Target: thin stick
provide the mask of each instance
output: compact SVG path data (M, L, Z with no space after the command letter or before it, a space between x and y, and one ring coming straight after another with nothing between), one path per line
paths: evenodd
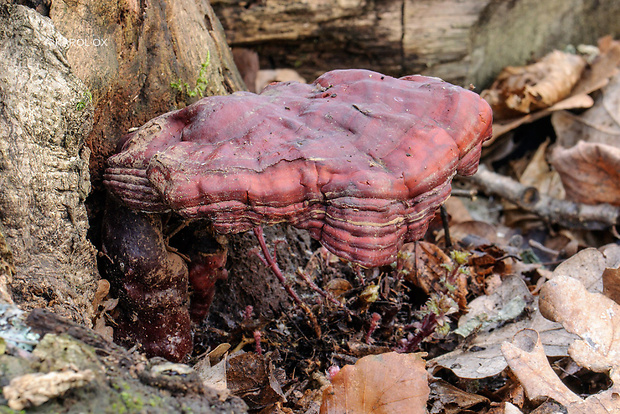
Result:
M490 171L485 165L480 165L478 172L472 176L463 178L488 194L494 194L514 203L523 209L531 212L550 222L559 224L565 227L595 230L601 230L608 229L620 223L620 207L607 204L588 205L569 201L556 199L539 193L536 188L525 186L512 179Z
M448 214L444 205L442 204L440 207L440 216L441 218L444 231L445 245L446 249L451 249L452 247L452 243L450 235Z

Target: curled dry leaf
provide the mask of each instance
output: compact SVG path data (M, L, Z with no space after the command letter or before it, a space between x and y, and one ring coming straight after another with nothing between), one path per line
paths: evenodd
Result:
M567 331L577 334L581 339L574 342L569 348L569 354L580 366L585 367L597 372L607 372L613 370L617 371L620 366L620 306L612 300L601 294L588 292L583 284L577 280L568 276L560 276L554 278L545 284L541 290L539 303L541 314L548 319L561 323Z
M549 397L565 405L582 400L566 387L555 373L549 364L538 333L530 329L525 329L515 334L511 342L505 342L502 346L502 351L511 369L519 379L524 388L529 399L535 401L540 401Z
M459 349L432 359L429 363L452 370L459 378L483 378L498 374L506 367L506 361L502 355L501 346L505 341L509 341L519 331L523 329L534 329L540 334L541 341L548 356L567 356L569 346L577 339L576 335L568 332L559 324L544 318L538 310L538 301L531 304L534 311L531 316L512 323L506 323L490 332L479 332L474 336L468 339L468 348ZM591 292L601 292L603 287L601 277L604 270L609 267L617 267L620 263L620 248L616 244L601 247L601 251L593 248L583 250L558 266L550 277L552 279L569 275L575 275L587 288ZM518 291L526 288L524 284Z
M554 272L554 276L541 289L539 303L540 311L545 317L562 324L567 331L576 334L580 339L575 340L569 347L568 353L578 365L597 372L608 372L614 384L611 388L589 397L584 400L567 389L553 372L547 360L537 333L532 330L525 330L517 334L511 343L505 343L502 348L503 353L511 368L525 388L529 398L535 400L550 397L564 405L564 410L569 414L604 414L620 412L620 378L618 370L620 366L620 306L612 300L599 293L589 292L581 281L566 275L573 274L582 278L582 273L591 273L595 269L599 269L599 280L605 265L617 265L616 249L606 247L602 254L593 249L582 252L567 261ZM585 276L585 281L589 282L590 290L600 289L599 283L594 283L592 276ZM586 263L595 262L591 266Z
M551 154L550 162L559 173L569 199L575 201L588 204L607 203L620 206L620 74L616 74L601 91L592 108L580 115L563 112L556 113L551 119L558 138L558 145Z
M530 186L536 188L539 192L558 199L565 199L565 192L560 179L558 172L552 169L546 159L546 153L550 142L548 139L539 147L519 179L520 183L526 186Z
M241 397L251 409L256 410L275 405L277 402L285 402L286 398L281 388L280 384L276 375L277 371L274 367L269 355L260 355L253 353L243 353L231 356L228 360L226 374L226 380L228 388L232 394Z
M431 389L430 400L433 401L432 407L429 414L452 414L460 413L467 409L480 405L485 405L489 403L488 398L477 394L466 392L454 386L443 380L438 380L431 383L430 387Z
M490 89L482 92L481 96L491 104L495 117L499 119L513 117L520 114L526 114L541 109L547 108L567 97L579 79L586 64L585 60L579 56L557 51L553 51L538 62L524 67L507 67L500 73Z
M367 413L380 414L402 413L413 414L422 414L426 412L426 404L429 394L429 390L424 360L414 354L401 354L393 352L384 354L368 356L360 359L355 365L348 365L342 368L338 374L333 377L332 384L324 391L320 414L335 414L348 413L363 414Z
M559 173L568 198L573 201L588 204L608 203L614 205L620 205L620 148L604 144L579 142L576 146L566 149L557 146L552 153L551 162Z
M609 36L599 39L598 45L600 53L596 58L584 71L581 78L572 91L570 96L548 108L518 118L497 122L493 126L493 138L486 142L485 146L490 145L498 137L509 131L514 129L523 124L533 122L551 114L555 117L570 115L564 110L580 108L589 108L594 105L594 101L588 94L598 90L604 87L609 83L609 79L619 72L618 66L620 65L620 42L614 40Z
M563 148L569 148L575 145L580 141L605 144L620 147L620 73L609 79L609 84L600 91L595 100L593 107L578 115L563 111L554 113L552 117L552 123L557 136L557 141Z
M419 242L405 244L398 254L398 267L402 266L402 270L406 280L421 288L426 294L443 291L440 286L441 280L445 278L447 271L446 267L452 263L449 256L444 253L437 245L430 243L421 241Z

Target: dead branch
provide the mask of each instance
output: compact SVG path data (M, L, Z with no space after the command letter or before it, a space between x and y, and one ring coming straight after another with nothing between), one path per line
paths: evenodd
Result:
M464 178L488 194L499 196L515 204L526 211L534 213L549 222L562 225L566 227L593 230L602 230L618 225L620 218L620 207L607 204L590 205L557 199L540 193L533 187L525 186L510 178L490 171L485 165L480 165L478 172L474 176Z

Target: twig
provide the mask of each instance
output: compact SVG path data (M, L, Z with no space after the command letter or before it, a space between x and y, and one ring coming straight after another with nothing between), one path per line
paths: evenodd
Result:
M478 193L477 189L465 189L453 188L451 191L451 195L456 197L460 197L474 199L478 194Z
M440 205L440 215L442 222L442 224L444 231L445 246L448 250L452 248L452 243L450 235L448 214L446 209L444 205Z
M521 208L537 215L547 221L568 227L592 230L602 230L618 225L620 217L620 207L605 204L589 205L553 198L539 193L536 188L525 186L510 178L490 171L484 165L480 165L478 172L474 176L464 178L488 194L493 194L501 197L515 204Z

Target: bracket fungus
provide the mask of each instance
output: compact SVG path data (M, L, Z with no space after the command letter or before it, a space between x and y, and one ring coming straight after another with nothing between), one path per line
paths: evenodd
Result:
M205 98L185 108L159 116L126 137L117 154L109 158L104 178L108 189L127 207L145 213L175 212L186 219L208 219L218 234L235 233L281 222L306 230L335 255L367 267L384 265L394 261L403 242L421 239L436 210L449 196L454 174L470 175L476 171L483 141L491 136L492 110L477 94L432 77L408 76L398 79L367 70L338 70L324 74L311 84L291 82L270 84L258 95L247 92Z

